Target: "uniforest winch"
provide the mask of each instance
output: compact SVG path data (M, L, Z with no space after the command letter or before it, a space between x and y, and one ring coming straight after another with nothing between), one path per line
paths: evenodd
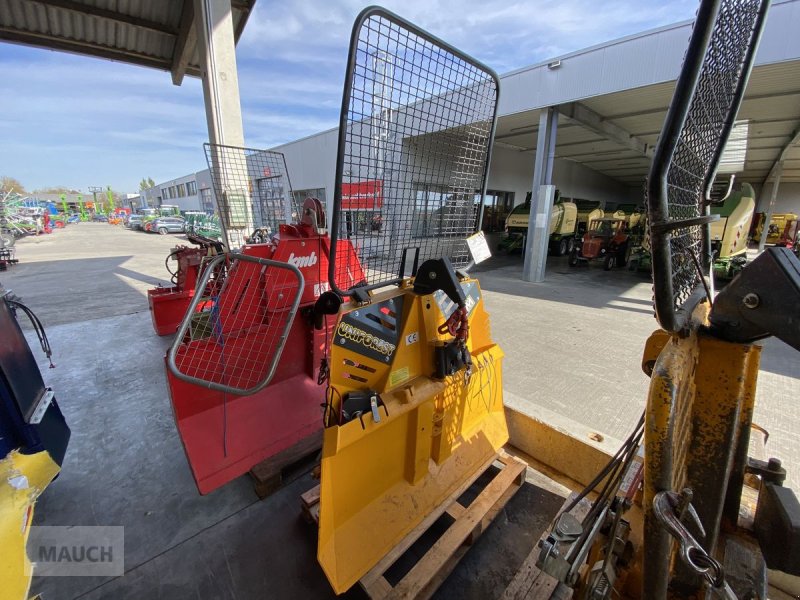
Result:
M321 473L318 558L336 593L345 592L439 505L486 466L508 439L502 399L502 352L492 338L478 282L463 272L471 260L465 239L477 229L496 117L498 81L493 71L393 14L377 7L362 11L353 29L340 125L332 239L351 242L366 273L366 286L342 286L349 258L335 246L328 275L334 289L322 297L318 314L336 314L331 346ZM423 184L441 191L436 200L420 200Z

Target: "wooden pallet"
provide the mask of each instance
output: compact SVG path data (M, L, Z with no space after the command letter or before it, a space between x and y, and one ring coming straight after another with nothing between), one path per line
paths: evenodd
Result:
M574 590L562 584L553 577L539 569L536 565L540 552L539 542L545 541L552 529L548 526L519 569L515 577L507 587L502 596L502 600L565 600L572 598ZM580 520L584 518L591 508L591 503L583 498L570 513ZM567 498L557 514L561 513L573 500L578 494L572 493Z
M431 513L359 581L360 585L372 599L426 599L431 597L474 543L525 481L527 464L520 460L501 451L490 460L467 482ZM450 525L401 580L393 586L384 575L434 523L445 513L454 519ZM474 482L493 465L499 466L500 470L467 507L457 500ZM320 487L316 486L301 496L303 512L309 520L318 523Z
M274 493L284 485L292 481L309 469L303 467L310 467L322 447L322 433L318 432L301 440L294 445L286 449L254 466L249 472L254 484L255 491L259 498L263 499Z

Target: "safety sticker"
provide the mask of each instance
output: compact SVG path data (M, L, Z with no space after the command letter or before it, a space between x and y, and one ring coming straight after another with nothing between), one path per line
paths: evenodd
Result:
M390 387L397 385L409 379L409 367L404 367L391 372L389 378L389 383Z

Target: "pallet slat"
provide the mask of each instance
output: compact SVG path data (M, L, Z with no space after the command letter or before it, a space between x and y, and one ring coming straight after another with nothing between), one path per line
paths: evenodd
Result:
M372 599L429 598L444 581L473 544L525 482L527 464L503 452L492 457L466 482L460 487L435 511L427 515L425 519L372 568L359 582L361 586ZM450 526L402 579L394 587L385 579L384 574L445 512L454 520ZM497 461L503 467L467 508L459 503L458 498ZM309 519L318 522L319 510L319 485L301 495L303 511Z
M394 588L387 598L395 599L404 598L429 598L447 577L470 546L483 532L521 485L524 481L525 464L511 459L506 465L452 525L443 534L424 556Z

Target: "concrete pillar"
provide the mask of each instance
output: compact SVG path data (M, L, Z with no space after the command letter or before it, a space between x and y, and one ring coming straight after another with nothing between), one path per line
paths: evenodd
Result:
M238 147L244 147L244 140L235 51L235 43L231 5L231 0L194 0L195 25L197 30L205 105L210 143ZM227 202L230 206L226 215L219 205L224 237L231 248L240 247L253 228L252 194L248 187L248 180L244 152L239 158L228 151L224 153L212 153L213 167L220 176L222 188L230 193ZM223 199L217 198L219 204Z
M776 166L773 179L770 202L764 217L764 223L759 241L758 250L759 254L763 252L768 235L769 227L773 213L783 168L783 161L780 161Z
M553 106L542 110L540 116L532 186L532 194L527 239L524 255L523 280L533 282L542 282L544 278L549 238L549 222L554 200L554 189L548 189L552 184L552 175L558 124L558 112Z

